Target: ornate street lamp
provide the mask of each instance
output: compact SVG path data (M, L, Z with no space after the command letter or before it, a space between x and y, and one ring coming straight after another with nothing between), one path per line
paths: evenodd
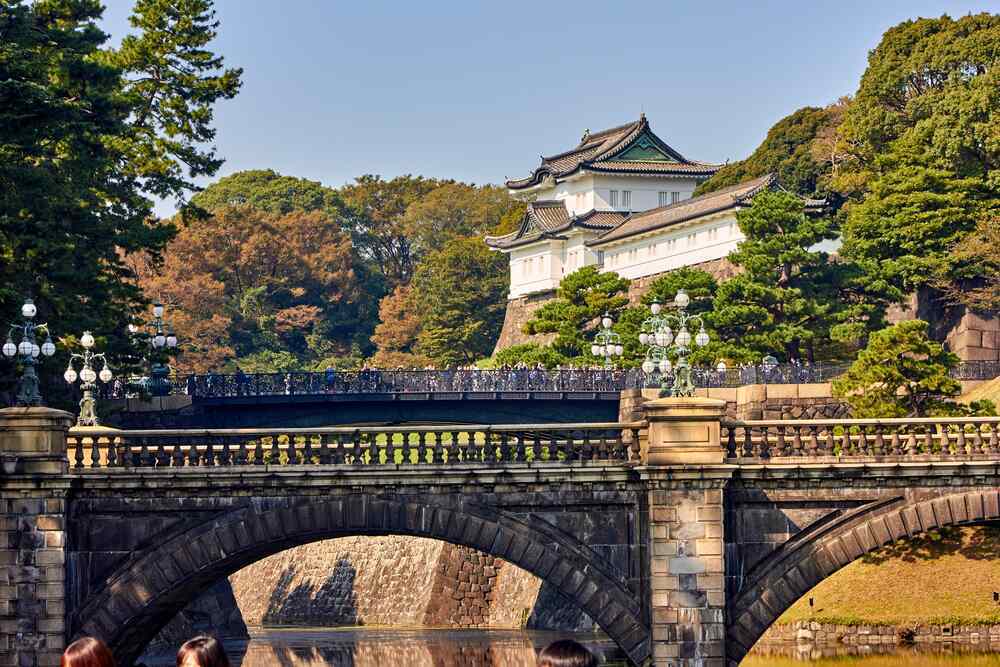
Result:
M11 324L6 341L2 347L2 354L9 359L20 356L23 367L23 373L19 379L16 400L16 406L42 406L42 397L39 390L39 381L35 368L40 356L51 357L55 352L55 345L51 337L47 324L35 324L33 320L38 310L31 299L26 299L20 310L24 321L20 324ZM39 346L36 341L36 332L45 331L45 341ZM13 335L15 331L21 331L21 342L14 344Z
M595 335L594 342L591 346L591 354L596 357L603 357L604 361L604 369L612 369L612 358L623 356L624 350L620 336L611 330L613 322L609 314L605 313L601 320L601 330Z
M91 348L96 344L91 332L85 331L80 341L84 348L83 354L72 353L64 377L66 383L73 384L79 377L83 393L83 397L80 402L80 411L77 422L77 426L97 426L96 401L93 394L98 379L106 384L112 380L113 375L104 353L92 353ZM104 364L99 373L94 371L93 362L99 359ZM82 361L82 367L78 375L72 364L77 360Z
M707 345L710 340L701 317L687 314L686 309L690 302L690 298L683 289L677 291L674 301L677 310L675 314L661 314L661 305L655 301L651 306L652 316L644 322L639 342L648 346L645 360L642 365L642 369L648 376L658 370L662 377L660 396L693 396L695 388L688 359L692 342L699 347ZM688 325L698 325L699 332L692 337ZM676 364L671 363L670 356L676 356ZM668 379L672 374L673 382L668 385Z
M161 302L153 303L153 318L149 335L149 345L153 349L148 358L150 365L150 393L155 396L161 396L169 393L169 381L170 369L168 365L162 361L162 354L164 350L174 350L178 344L178 340L172 328L164 324L164 316L165 308ZM139 327L133 324L129 324L129 331L133 336L137 336L139 332Z

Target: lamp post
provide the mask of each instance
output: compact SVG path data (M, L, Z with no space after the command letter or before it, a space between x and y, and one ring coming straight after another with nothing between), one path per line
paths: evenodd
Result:
M150 370L150 393L155 396L161 396L169 394L169 379L170 369L168 365L162 361L162 351L175 349L178 344L178 340L172 328L165 325L164 318L165 307L161 302L153 303L153 317L149 341L152 351L149 356ZM129 331L134 336L138 334L140 328L133 324L129 324Z
M593 344L591 346L591 354L596 357L604 357L604 369L611 369L613 365L611 360L615 357L620 357L624 354L624 349L619 335L611 330L613 322L609 314L605 313L601 320L601 330L595 335Z
M648 346L645 360L641 366L646 375L651 375L658 369L662 376L660 396L686 397L694 394L695 387L691 377L691 369L688 359L692 342L699 347L707 345L710 339L701 316L687 314L686 309L690 302L690 298L683 289L677 291L674 301L677 311L673 314L661 314L662 307L656 301L651 306L652 316L644 322L639 342ZM698 325L699 332L692 337L688 325ZM676 364L671 364L670 355L676 356ZM672 372L673 382L668 385L668 377Z
M78 375L73 365L73 361L80 360L82 364L79 374L83 396L80 402L80 411L77 422L77 426L97 426L96 401L93 394L98 379L107 384L114 377L104 353L93 353L91 349L96 343L90 331L85 331L80 339L84 349L83 354L72 353L64 377L65 381L69 384L76 382ZM93 367L93 362L99 359L103 364L102 370L97 374Z
M38 310L31 299L26 299L20 310L24 321L20 324L11 324L6 341L2 347L2 354L9 359L20 356L24 368L18 383L18 389L15 400L17 406L42 406L42 397L39 390L39 380L35 369L40 356L51 357L55 352L55 345L51 338L47 324L35 324L34 318ZM45 331L46 340L39 346L36 341L36 332ZM19 344L14 343L13 336L15 331L21 331L21 340Z

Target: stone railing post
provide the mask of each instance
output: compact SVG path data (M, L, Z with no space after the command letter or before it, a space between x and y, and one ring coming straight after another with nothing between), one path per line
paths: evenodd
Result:
M720 423L727 405L723 400L693 397L657 399L644 405L648 427L648 440L642 452L640 473L648 484L649 530L649 579L653 664L657 667L721 667L726 663L725 634L724 491L733 469L725 464L725 454L720 441Z
M57 666L65 644L66 616L65 520L69 481L67 475L66 434L74 418L69 413L46 408L8 408L0 411L0 520L4 537L0 547L0 663L29 667Z

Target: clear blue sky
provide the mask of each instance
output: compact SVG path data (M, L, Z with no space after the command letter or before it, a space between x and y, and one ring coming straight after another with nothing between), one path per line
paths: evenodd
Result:
M485 183L528 174L540 156L571 147L586 128L596 130L629 121L644 111L660 137L690 158L713 161L745 158L777 119L804 105L823 105L855 90L869 51L887 28L907 18L997 10L997 3L936 0L721 2L661 0L647 2L465 1L216 0L221 32L213 48L245 71L243 92L217 108L218 148L227 161L219 175L250 168L268 168L338 186L365 172L391 176L407 173ZM116 42L125 33L132 0L106 0L105 28ZM173 206L161 203L159 213L168 214Z

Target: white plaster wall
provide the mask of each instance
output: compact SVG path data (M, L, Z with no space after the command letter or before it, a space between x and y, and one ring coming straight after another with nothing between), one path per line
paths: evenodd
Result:
M622 203L622 190L631 191L631 203L627 210L643 211L659 207L659 192L680 192L680 200L689 199L700 181L694 178L594 175L594 179L595 208L602 210L626 210ZM612 189L619 191L619 205L613 208L610 203L610 193Z
M610 247L604 247L603 271L613 271L625 278L634 279L656 274L675 269L725 257L745 238L736 223L735 213L721 218L702 222L681 228L673 228L639 239L625 241Z
M557 287L562 275L562 241L546 241L516 248L509 252L511 284L508 298L512 299L529 293L553 289Z

